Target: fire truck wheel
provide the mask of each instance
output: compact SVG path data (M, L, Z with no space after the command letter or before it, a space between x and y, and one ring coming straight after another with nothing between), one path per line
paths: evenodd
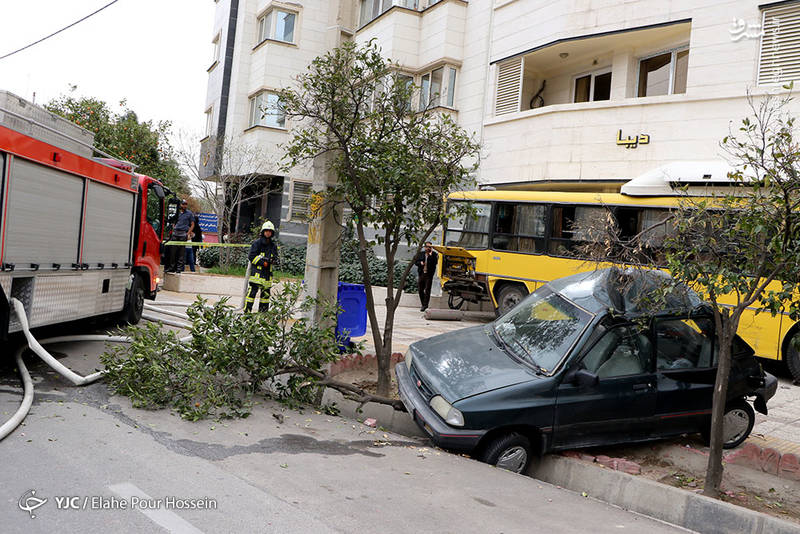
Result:
M141 276L135 275L132 281L131 287L126 293L125 307L121 314L120 322L123 324L137 324L140 320L143 312L144 300L144 289Z

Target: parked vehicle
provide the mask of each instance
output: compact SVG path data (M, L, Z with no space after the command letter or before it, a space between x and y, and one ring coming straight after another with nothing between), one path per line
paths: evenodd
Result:
M166 188L154 178L133 172L133 164L110 158L95 158L92 133L42 108L4 91L0 91L0 341L22 326L8 304L14 297L23 303L31 328L103 315L115 315L121 322L136 323L141 317L144 299L155 299L159 284L160 246L163 234Z
M639 296L650 292L665 274L659 271L622 271L612 268L569 276L541 286L505 315L488 325L464 329L413 343L396 371L401 399L417 424L442 448L466 452L492 465L523 473L533 454L598 445L645 441L688 433L708 433L718 352L710 307L689 290L672 294L663 310L648 311ZM767 414L767 402L777 391L777 379L762 370L750 346L737 337L733 346L732 363L724 427L724 446L731 449L744 441L752 429L756 415L747 398L754 397L756 409Z

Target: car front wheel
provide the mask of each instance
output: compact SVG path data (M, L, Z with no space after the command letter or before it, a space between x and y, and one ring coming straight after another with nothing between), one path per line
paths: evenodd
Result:
M499 436L487 445L480 457L480 460L491 465L517 473L524 473L531 459L532 451L530 440L526 437L517 433L510 433Z
M497 316L503 316L517 305L527 295L527 291L521 286L514 284L508 284L499 289L497 296L497 301L498 305L497 312Z

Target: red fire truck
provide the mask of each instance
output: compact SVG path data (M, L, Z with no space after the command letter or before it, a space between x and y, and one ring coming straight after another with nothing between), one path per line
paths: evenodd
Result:
M103 315L116 315L122 322L137 323L141 317L144 299L155 299L159 283L160 247L164 229L166 188L154 178L133 172L133 165L110 158L94 158L93 133L8 92L0 91L0 340L21 327L9 304L12 297L23 302L31 328Z

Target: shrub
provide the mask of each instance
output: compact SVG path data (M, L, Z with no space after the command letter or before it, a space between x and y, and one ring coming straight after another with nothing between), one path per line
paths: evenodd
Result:
M304 314L312 305L318 305L323 314L322 324L335 325L336 307L316 299L302 300L302 285L288 282L272 290L268 312L241 315L224 301L208 307L200 298L188 308L192 338L188 343L181 343L174 331L162 330L158 323L148 323L142 327L129 326L125 333L133 339L130 345L111 348L100 357L106 368L106 377L112 392L130 397L134 407L149 409L172 407L184 418L194 420L210 417L245 417L249 415L253 396L267 386L279 400L293 404L312 401L316 391L315 384L324 365L339 358L334 326L322 327L314 325ZM299 374L298 367L306 371Z

